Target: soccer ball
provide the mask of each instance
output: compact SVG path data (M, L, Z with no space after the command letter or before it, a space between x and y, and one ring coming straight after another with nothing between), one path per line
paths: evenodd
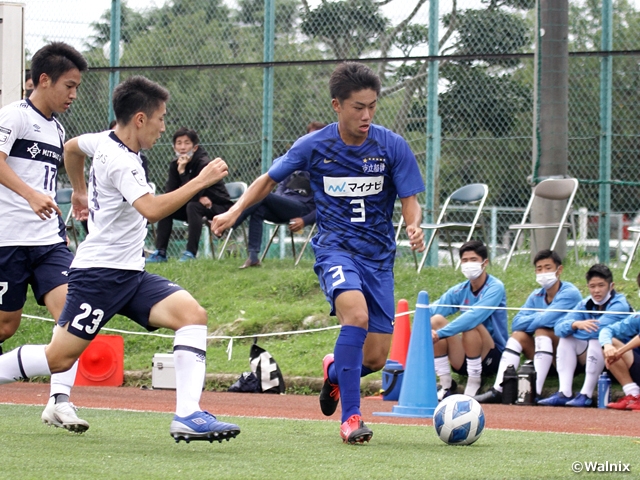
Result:
M469 445L473 443L480 437L485 425L485 419L483 410L480 404L474 398L464 395L450 395L442 401L441 401L435 410L433 419L433 423L437 434L442 441L450 445Z

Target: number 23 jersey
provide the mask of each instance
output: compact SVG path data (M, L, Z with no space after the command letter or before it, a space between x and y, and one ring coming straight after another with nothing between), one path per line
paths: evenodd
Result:
M316 253L331 250L338 250L354 254L365 263L377 268L392 269L395 255L395 235L392 219L396 197L405 198L424 191L424 183L416 160L407 143L402 137L383 127L371 124L366 141L360 146L346 145L340 137L337 123L333 123L319 131L301 137L286 154L275 161L269 171L269 176L278 183L295 170L309 170L317 211L318 234L314 238L312 244Z
M55 198L58 170L63 161L64 129L57 119L45 117L29 100L22 100L8 105L0 110L0 150L7 155L7 164L23 181L36 191ZM50 245L62 242L61 229L63 222L55 213L50 219L41 220L31 208L25 199L1 184L0 187L0 246L27 246Z

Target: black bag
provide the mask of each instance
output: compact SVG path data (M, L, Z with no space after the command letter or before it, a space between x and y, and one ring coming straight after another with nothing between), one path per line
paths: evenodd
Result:
M254 343L251 347L250 354L250 361L251 369L258 381L259 385L259 391L263 393L277 393L281 394L285 392L285 385L283 376L275 360L266 350Z
M258 393L259 391L259 383L257 378L253 372L244 372L236 382L228 388L228 392L235 392Z

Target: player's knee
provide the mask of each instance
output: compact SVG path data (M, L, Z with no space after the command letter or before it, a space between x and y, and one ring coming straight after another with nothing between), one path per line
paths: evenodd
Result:
M375 358L369 359L366 365L366 366L374 372L381 371L384 367L386 362L386 358L380 357L379 358Z
M191 325L207 325L207 319L208 319L206 310L202 307L194 300L189 306L189 308L185 308L182 320L182 326Z
M13 336L17 330L20 324L20 315L16 318L11 318L3 319L0 323L0 342L3 342Z
M439 329L443 327L448 323L446 318L442 315L436 314L431 317L431 328L435 330Z

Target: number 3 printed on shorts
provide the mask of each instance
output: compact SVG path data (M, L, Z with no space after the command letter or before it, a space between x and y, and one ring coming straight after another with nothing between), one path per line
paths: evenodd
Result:
M104 313L101 309L97 309L92 311L92 307L87 303L83 303L80 307L84 312L75 317L73 321L71 326L80 331L86 331L87 334L91 335L95 333L98 328L103 317ZM91 321L91 325L86 326L81 324L80 321L92 315L95 317Z
M332 276L332 278L337 278L337 280L333 282L332 286L334 287L346 281L343 271L343 267L340 265L329 268L329 272L334 272Z

